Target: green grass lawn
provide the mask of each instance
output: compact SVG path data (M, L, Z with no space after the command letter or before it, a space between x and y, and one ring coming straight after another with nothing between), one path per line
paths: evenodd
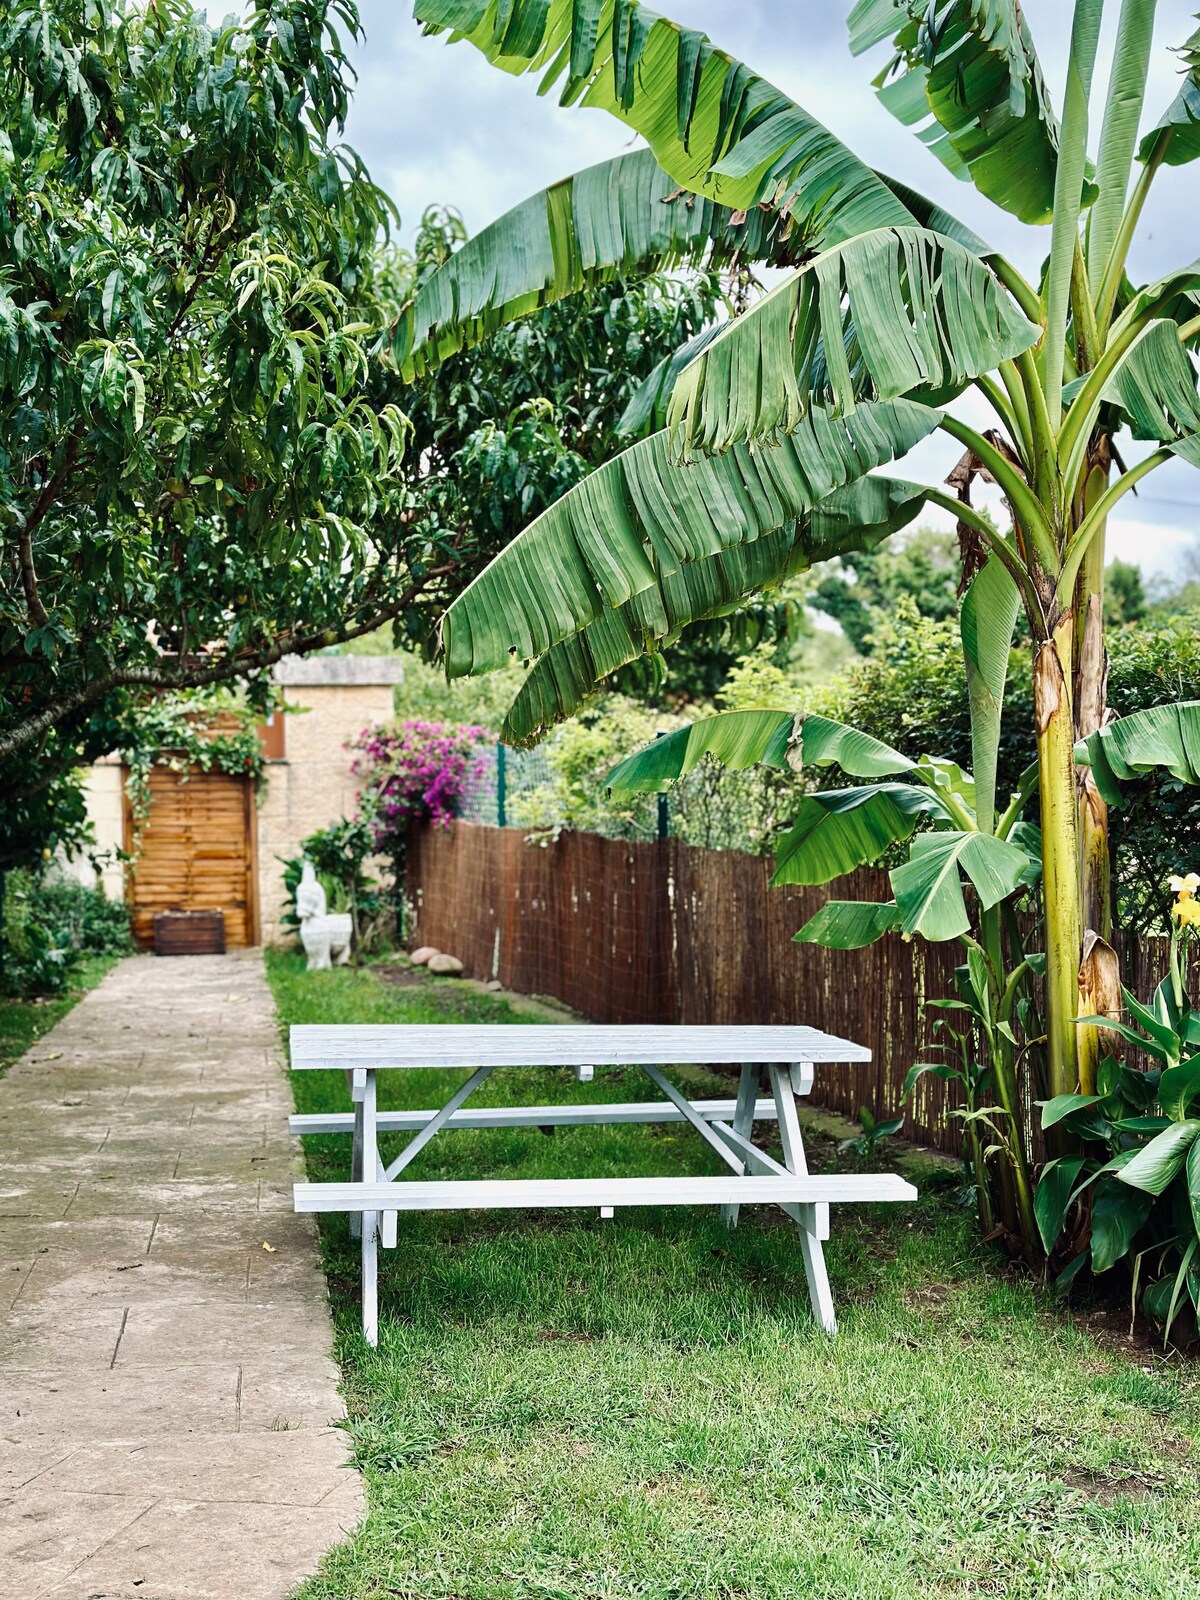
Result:
M917 1206L836 1210L828 1258L842 1332L831 1341L812 1327L795 1231L777 1211L751 1210L732 1233L711 1213L628 1211L605 1223L586 1213L401 1215L399 1249L381 1254L380 1348L371 1351L359 1336L358 1260L342 1218L322 1219L351 1435L368 1487L368 1518L300 1593L307 1600L880 1600L929 1600L972 1595L1091 1600L1180 1600L1200 1594L1200 1388L1195 1367L1133 1344L1110 1313L1067 1318L980 1245L945 1176L919 1157L899 1162L924 1190ZM413 1170L443 1177L717 1170L691 1129L662 1128L444 1133ZM299 956L267 955L281 1022L518 1020L507 1004L441 984L412 989L385 987L369 969L305 975ZM652 1096L636 1072L608 1072L582 1091L565 1071L497 1073L479 1092L479 1103ZM437 1105L462 1074L385 1074L381 1105ZM293 1074L298 1109L349 1108L341 1075ZM309 1139L308 1170L318 1180L347 1174L349 1139ZM814 1139L814 1166L837 1161L832 1142ZM718 1088L711 1076L679 1074L694 1091Z
M114 954L85 956L72 971L69 988L60 995L45 999L31 1000L0 998L0 1077L34 1043L67 1013L83 995L96 986L120 957Z

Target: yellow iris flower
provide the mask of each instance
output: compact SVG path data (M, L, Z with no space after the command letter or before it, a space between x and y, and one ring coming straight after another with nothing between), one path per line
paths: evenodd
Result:
M1168 880L1169 889L1181 900L1188 901L1194 899L1197 889L1200 889L1200 874L1192 872L1185 876L1171 875Z

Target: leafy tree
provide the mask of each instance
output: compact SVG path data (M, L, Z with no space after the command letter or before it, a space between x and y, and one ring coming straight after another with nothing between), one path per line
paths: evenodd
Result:
M402 532L404 418L394 404L371 405L365 390L372 342L383 320L371 266L391 209L350 151L333 143L346 111L348 67L334 26L357 30L353 0L260 0L217 27L183 0L54 0L6 9L0 22L0 246L6 266L0 289L0 512L5 550L0 572L0 749L6 792L16 792L101 747L134 692L231 680L294 652L379 624L418 588Z
M879 631L901 602L912 605L920 615L936 620L955 619L957 612L957 590L960 568L955 538L929 529L917 529L910 538L839 562L835 570L823 574L813 590L813 604L838 622L858 653L869 654Z
M1117 559L1110 562L1105 570L1104 607L1104 621L1111 627L1141 620L1147 613L1147 599L1141 571L1136 565Z
M33 863L48 844L81 842L85 811L73 769L115 748L138 749L147 697L250 677L254 702L265 705L266 682L252 676L283 656L366 635L397 617L407 638L427 640L445 603L518 529L613 448L614 429L639 382L713 311L715 284L640 273L597 285L595 298L552 306L483 350L469 350L410 389L386 353L386 330L463 234L452 214L427 216L412 252L381 246L392 212L351 151L334 143L347 105L349 72L334 28L358 30L351 0L261 0L218 28L179 0L153 5L60 0L42 7L9 8L0 19L0 102L6 109L0 146L0 241L3 245L0 490L0 785L9 800L0 823L0 862Z
M401 361L419 364L581 284L604 263L655 262L736 238L745 257L796 263L780 284L677 361L665 428L612 459L535 521L449 610L443 632L450 673L485 671L515 654L537 659L510 724L529 735L570 710L616 666L655 650L660 640L815 561L871 547L932 503L957 513L971 570L992 553L1008 575L1030 631L1046 918L1047 1090L1092 1089L1097 1061L1094 1042L1076 1027L1085 932L1112 933L1106 804L1074 750L1105 718L1102 594L1106 516L1139 481L1174 456L1200 464L1200 404L1191 352L1200 334L1200 271L1184 263L1152 284L1131 284L1125 267L1156 172L1200 156L1200 32L1183 45L1184 82L1168 110L1139 142L1153 19L1151 0L1122 0L1111 85L1099 120L1090 103L1103 0L1076 0L1060 121L1017 0L954 0L932 13L924 0L858 0L848 24L855 54L892 40L880 84L887 103L952 171L1025 224L1048 229L1044 271L1035 283L942 208L873 171L791 98L692 30L625 0L417 0L416 13L432 32L450 30L506 69L564 81L563 100L605 109L645 137L650 148L526 202L433 275L397 336ZM944 489L866 476L937 432L962 451ZM978 476L998 484L1011 518L1003 534L971 502ZM970 384L990 404L996 425L980 430L950 408ZM1114 477L1113 436L1124 428L1154 447ZM695 195L685 240L661 216L679 191ZM1094 166L1088 162L1092 121L1100 121Z

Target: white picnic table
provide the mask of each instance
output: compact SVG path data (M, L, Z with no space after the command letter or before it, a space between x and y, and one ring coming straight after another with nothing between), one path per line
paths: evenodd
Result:
M915 1200L917 1190L897 1174L809 1174L795 1098L810 1094L820 1065L870 1060L867 1048L809 1027L493 1025L296 1025L289 1030L293 1070L343 1069L348 1075L353 1111L290 1117L295 1134L349 1134L353 1137L350 1181L294 1185L297 1212L347 1212L361 1241L363 1333L370 1344L378 1343L377 1250L397 1245L399 1211L513 1208L596 1208L607 1218L620 1206L717 1205L731 1227L742 1204L777 1204L797 1223L813 1314L829 1334L837 1330L824 1256L831 1204ZM397 1181L434 1136L446 1128L558 1127L687 1121L730 1169L720 1176ZM570 1068L581 1083L605 1066L639 1066L664 1098L637 1102L467 1108L468 1097L499 1067ZM428 1068L467 1069L470 1074L439 1109L380 1112L377 1108L377 1073ZM663 1065L741 1063L737 1098L691 1100L664 1074ZM784 1160L778 1162L752 1142L753 1123L760 1120L776 1121ZM379 1156L379 1135L410 1131L413 1137L389 1164ZM768 1074L769 1096L758 1096L762 1068Z

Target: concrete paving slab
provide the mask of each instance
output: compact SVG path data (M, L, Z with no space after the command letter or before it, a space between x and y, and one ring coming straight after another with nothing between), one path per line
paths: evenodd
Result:
M242 1364L239 1407L242 1431L278 1432L319 1428L323 1421L319 1403L309 1398L329 1384L337 1385L338 1371L331 1358L312 1362L287 1364L276 1358L249 1358ZM129 1371L144 1371L149 1369L133 1368Z
M289 1304L283 1309L270 1305L232 1305L217 1299L205 1301L160 1300L130 1307L114 1365L178 1365L181 1350L201 1348L208 1359L243 1359L264 1354L293 1360L316 1348L316 1336L330 1326L326 1307Z
M313 1218L295 1216L290 1201L298 1148L285 1129L291 1101L280 1062L270 997L256 955L165 961L143 956L122 963L0 1081L0 1133L6 1168L0 1180L0 1600L134 1596L141 1600L283 1600L362 1514L361 1480L350 1470L337 1382L326 1290Z
M240 1435L233 1441L226 1435L193 1435L186 1439L164 1438L82 1447L44 1471L38 1480L40 1488L65 1492L102 1492L145 1498L222 1501L231 1499L283 1506L318 1506L343 1485L347 1475L344 1446L331 1429L315 1435L311 1432L264 1432Z
M52 1369L108 1369L111 1365L125 1320L125 1308L119 1304L89 1303L74 1307L66 1318L57 1306L23 1305L19 1299L0 1319L0 1383L7 1369L47 1365Z
M138 1441L165 1435L182 1438L196 1433L236 1435L242 1423L240 1404L242 1370L233 1362L184 1364L173 1368L102 1369L83 1372L7 1370L3 1379L3 1398L0 1402L0 1437L23 1447L43 1449L61 1445L76 1449L82 1441ZM321 1417L313 1427L323 1427L329 1418Z
M355 1512L336 1506L295 1508L264 1504L175 1501L162 1501L136 1519L75 1569L69 1581L45 1590L42 1600L221 1600L234 1595L241 1600L287 1594L294 1585L296 1571L311 1571L326 1549L354 1526Z
M50 1584L61 1583L95 1552L136 1521L154 1506L154 1497L133 1498L98 1494L63 1494L45 1490L36 1481L0 1502L0 1595L11 1598L40 1596Z

